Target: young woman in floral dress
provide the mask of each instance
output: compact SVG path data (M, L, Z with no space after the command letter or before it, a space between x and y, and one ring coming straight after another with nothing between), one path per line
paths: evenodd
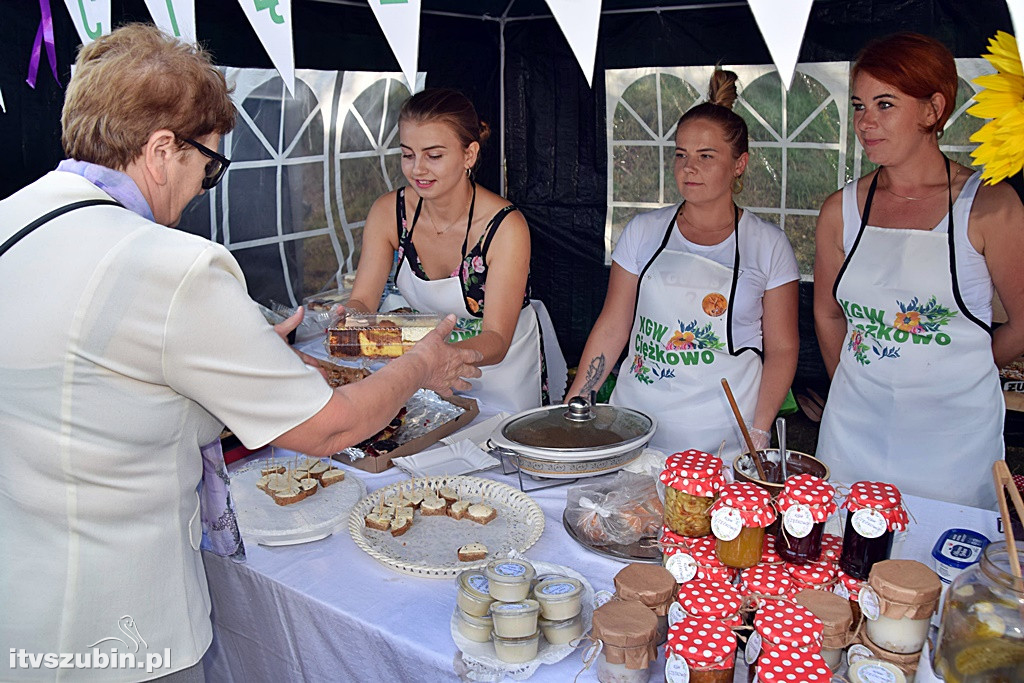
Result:
M416 311L457 314L460 322L452 338L456 344L482 352L481 378L471 380L472 388L467 394L491 408L516 412L541 405L543 388L540 326L528 297L530 234L525 218L506 199L474 183L472 173L489 131L466 96L449 89L428 89L411 97L402 107L399 122L403 172L409 185L378 198L372 207L365 224L360 261L348 310L376 311L397 251L399 264L396 282L402 295Z
M879 167L830 196L823 205L817 225L814 310L818 340L832 383L823 418L816 455L827 463L838 481L877 480L896 484L903 492L979 507L994 507L995 500L989 465L1004 454L1002 435L1004 407L997 370L1024 350L1024 271L1018 264L1024 249L1024 209L1010 186L982 186L980 173L948 160L939 149L938 138L955 105L958 78L953 57L941 43L924 35L903 33L868 44L853 68L852 99L856 134L868 159ZM992 332L992 285L1001 297L1010 321Z

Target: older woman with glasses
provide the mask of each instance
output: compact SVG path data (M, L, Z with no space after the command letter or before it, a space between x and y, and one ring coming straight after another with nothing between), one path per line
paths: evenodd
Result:
M223 246L164 226L175 226L189 201L218 183L229 163L215 148L234 124L235 113L224 78L204 52L144 25L129 25L82 48L67 94L61 122L67 159L55 170L0 203L0 317L11 329L0 349L0 554L0 644L32 653L92 653L96 643L104 654L127 627L139 645L172 655L162 672L177 680L203 680L200 659L211 641L210 606L199 547L202 535L197 487L204 469L199 447L215 441L226 424L249 449L271 444L315 455L328 455L378 432L420 386L446 393L470 386L462 377L477 377L478 352L445 344L455 320L450 318L403 356L359 384L332 390L318 373L290 350L249 299L239 265ZM139 674L130 669L107 669L104 680L137 680Z

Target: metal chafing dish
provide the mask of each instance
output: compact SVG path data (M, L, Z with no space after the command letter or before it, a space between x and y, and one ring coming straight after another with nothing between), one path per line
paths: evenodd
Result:
M514 462L518 470L536 478L571 479L601 475L616 471L638 458L656 430L656 419L633 409L604 404L592 406L584 397L574 397L567 405L549 406L526 411L505 419L491 437L491 444L497 453Z

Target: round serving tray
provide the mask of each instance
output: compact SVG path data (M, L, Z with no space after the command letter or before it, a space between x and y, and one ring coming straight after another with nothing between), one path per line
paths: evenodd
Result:
M441 578L454 577L464 570L484 567L492 558L508 556L512 551L522 554L540 538L544 528L544 515L539 505L528 495L506 484L483 478L445 475L406 480L378 489L358 502L352 510L349 519L349 530L357 546L376 560L397 571L415 576ZM497 517L485 526L467 519L458 520L445 516L423 516L417 511L411 528L403 535L394 538L388 531L379 531L365 527L364 517L379 505L379 501L416 488L439 489L446 486L452 488L461 498L476 502L482 501L496 509ZM458 548L472 542L482 543L488 547L488 557L476 562L459 562L457 555Z
M594 553L620 562L629 563L637 562L655 564L662 564L662 554L655 542L651 547L641 546L639 541L626 545L613 544L603 545L594 544L578 535L573 527L568 521L563 511L562 524L570 537L584 548Z
M240 533L243 539L268 546L298 544L322 539L343 528L353 506L366 495L366 484L349 470L345 471L345 479L326 488L319 487L314 495L291 505L280 506L268 495L256 487L261 475L261 469L271 463L270 458L255 458L236 468L230 469L231 491ZM278 457L273 460L274 464L288 466L288 459ZM321 459L330 465L330 459Z

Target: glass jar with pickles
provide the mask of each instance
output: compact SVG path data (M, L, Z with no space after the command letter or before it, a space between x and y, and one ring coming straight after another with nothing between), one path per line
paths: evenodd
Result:
M1011 573L1010 552L1016 552L1020 563L1024 565L1024 545L1018 544L1013 550L1004 542L993 542L984 550L980 563L970 567L957 576L947 590L933 666L947 683L969 683L1001 680L1024 681L1024 584Z
M712 518L711 531L717 539L716 552L724 565L738 569L746 569L759 563L763 552L765 528L775 520L776 514L768 492L759 486L744 482L735 482L722 488L719 498L711 507Z
M822 553L822 537L826 520L838 510L834 500L835 490L828 482L809 474L800 474L787 479L783 490L776 500L776 506L782 517L781 529L776 541L776 550L785 561L796 564L805 564L818 561Z
M673 532L684 537L699 537L708 535L711 531L710 509L718 493L725 484L722 474L723 464L721 459L710 454L692 449L669 456L666 461L666 466L659 479L665 484L664 526Z
M853 485L842 507L848 511L839 566L848 576L865 581L875 563L889 559L891 552L894 532L906 530L908 519L899 490L891 483L860 481Z

